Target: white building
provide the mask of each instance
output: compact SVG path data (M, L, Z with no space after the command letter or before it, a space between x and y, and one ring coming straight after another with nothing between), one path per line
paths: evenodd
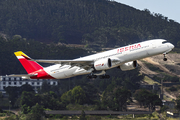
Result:
M58 84L57 80L45 79L46 80L42 79L23 79L20 77L12 77L4 76L0 76L0 93L1 91L4 95L6 92L4 89L5 87L12 86L20 87L25 84L28 84L32 86L36 93L38 89L41 89L41 87L44 81L45 82L46 82L50 85L58 85Z

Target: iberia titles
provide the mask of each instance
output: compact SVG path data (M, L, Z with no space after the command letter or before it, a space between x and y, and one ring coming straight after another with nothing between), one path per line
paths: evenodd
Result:
M132 45L125 47L124 47L117 49L117 53L118 53L130 50L136 49L141 47L141 44L134 44L136 45Z

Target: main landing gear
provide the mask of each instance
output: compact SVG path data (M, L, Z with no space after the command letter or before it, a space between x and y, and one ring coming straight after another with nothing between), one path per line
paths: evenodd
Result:
M91 74L87 76L87 79L96 79L98 75L100 79L109 79L111 77L108 75L106 75L106 71L104 70L99 73L97 73L97 71L92 72Z
M110 77L110 75L109 75L103 74L105 75L100 75L99 78L102 79L109 79ZM90 74L92 75L89 75L88 74L87 79L96 79L97 77L97 75L96 75Z
M166 61L167 61L166 54L166 53L163 54L164 56L163 60Z
M101 79L109 79L110 77L110 75L102 75L98 77Z
M97 76L98 75L89 75L88 74L87 79L91 79L95 78L96 80Z

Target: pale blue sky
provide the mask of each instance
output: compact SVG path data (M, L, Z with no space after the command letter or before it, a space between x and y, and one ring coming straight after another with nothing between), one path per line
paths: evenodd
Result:
M113 0L121 3L122 3L140 10L148 9L151 13L159 13L166 17L168 17L168 19L171 19L179 23L180 23L180 0Z

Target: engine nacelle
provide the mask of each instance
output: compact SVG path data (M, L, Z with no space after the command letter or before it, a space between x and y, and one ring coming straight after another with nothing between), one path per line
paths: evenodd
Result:
M95 69L98 70L104 70L109 69L112 65L111 59L109 58L105 58L107 59L102 59L95 61L94 66Z
M132 61L130 62L125 63L121 65L120 66L121 70L124 71L135 69L138 65L137 61Z

